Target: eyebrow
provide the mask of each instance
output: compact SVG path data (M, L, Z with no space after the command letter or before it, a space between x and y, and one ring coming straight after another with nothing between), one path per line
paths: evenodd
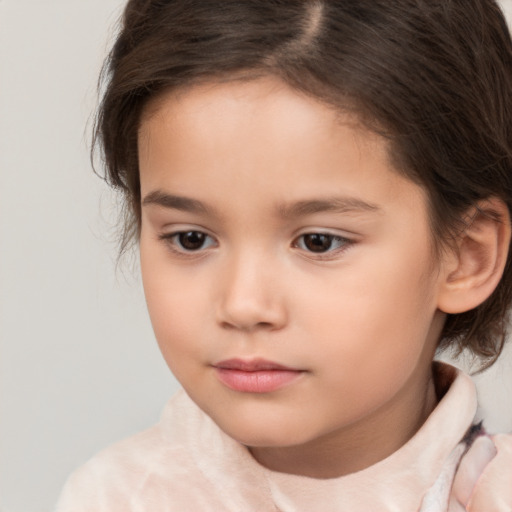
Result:
M318 213L329 212L335 213L364 212L373 212L377 213L383 211L376 205L357 198L347 197L333 197L333 198L305 200L279 206L278 210L280 215L285 218L306 216Z
M145 196L142 202L142 206L153 205L157 205L165 208L174 209L191 213L202 214L214 214L213 209L202 202L201 201L183 196L168 194L160 190L151 192Z
M381 212L381 208L376 205L357 198L347 197L335 197L331 198L306 200L279 205L277 208L278 215L284 218L289 218L300 217L325 212L341 213L358 212ZM153 205L198 214L216 215L216 211L211 207L201 201L183 196L166 193L160 190L156 190L145 196L142 202L142 206Z

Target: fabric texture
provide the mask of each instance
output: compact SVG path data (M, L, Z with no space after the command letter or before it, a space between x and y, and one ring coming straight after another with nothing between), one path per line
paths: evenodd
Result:
M400 449L385 459L366 469L340 478L317 479L275 472L266 469L254 460L247 449L229 437L181 391L169 401L157 425L109 448L94 457L69 478L57 506L57 512L242 512L251 511L274 512L344 512L460 512L466 510L473 512L512 512L512 436L503 435L490 438L472 427L477 406L475 387L470 378L449 365L436 363L437 382L444 394L438 405L417 433Z

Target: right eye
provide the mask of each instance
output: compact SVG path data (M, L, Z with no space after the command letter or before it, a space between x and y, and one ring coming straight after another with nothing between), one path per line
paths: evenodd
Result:
M210 236L203 232L194 230L190 230L188 231L184 231L161 235L160 238L166 241L170 245L172 249L181 252L197 252L212 246L215 245L215 240Z

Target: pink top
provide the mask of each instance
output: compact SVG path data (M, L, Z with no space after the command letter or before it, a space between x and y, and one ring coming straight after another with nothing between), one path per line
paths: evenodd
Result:
M475 388L470 378L452 367L443 364L438 366L440 379L446 383L448 389L436 408L413 438L389 457L359 472L333 479L316 479L269 471L255 461L246 448L229 437L181 391L169 401L157 425L109 448L97 455L70 477L60 498L56 512L187 512L210 511L315 512L345 511L352 512L463 512L512 512L512 435L479 436L469 449L467 442L461 442L473 422L477 405Z

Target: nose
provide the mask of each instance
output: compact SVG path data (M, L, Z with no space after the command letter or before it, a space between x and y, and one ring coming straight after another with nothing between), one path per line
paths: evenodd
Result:
M218 309L218 322L224 328L244 331L265 330L273 331L283 328L287 322L287 313L283 292L278 274L275 267L262 255L250 255L244 254L226 264L226 269L218 276L221 281Z

